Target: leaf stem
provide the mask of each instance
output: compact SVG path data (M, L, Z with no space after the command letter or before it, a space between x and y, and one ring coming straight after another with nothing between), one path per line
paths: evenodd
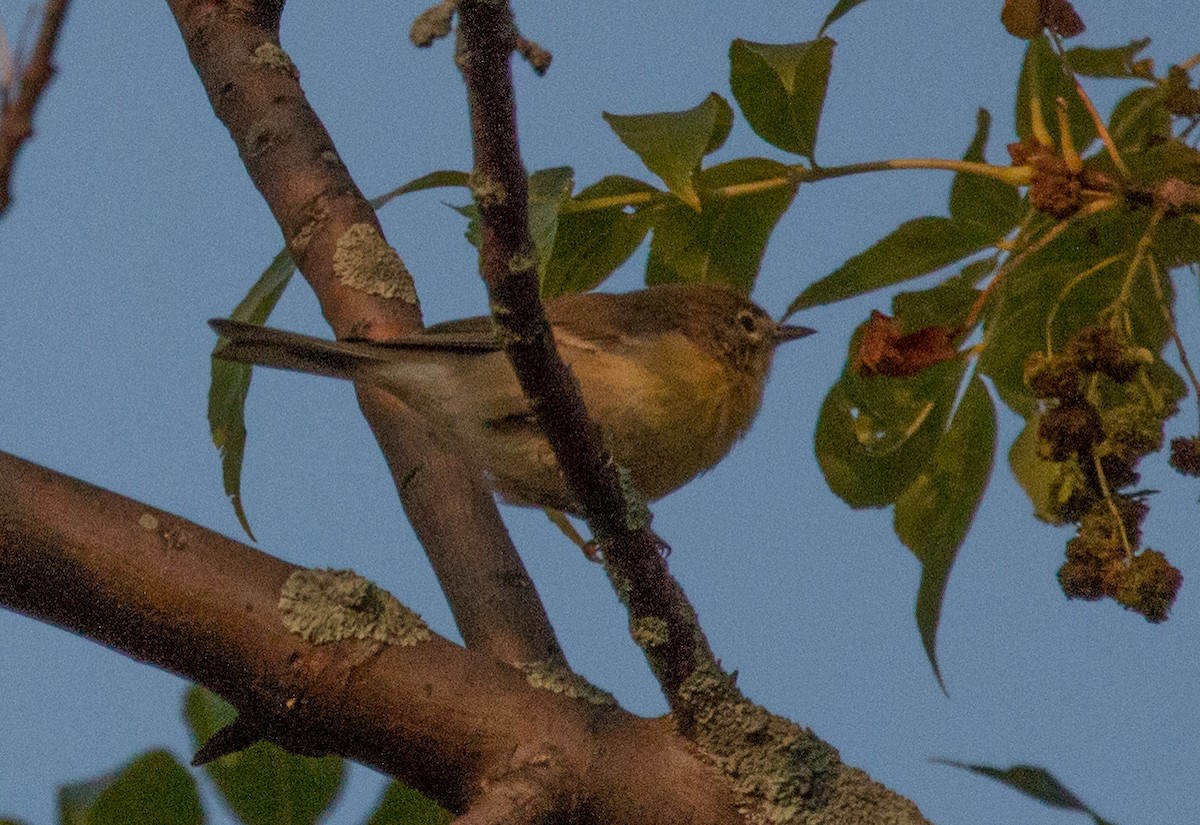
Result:
M998 166L982 162L934 158L902 158L896 159L850 164L842 166L812 168L798 167L800 180L809 182L869 172L905 169L937 169L986 176L1015 186L1028 184L1032 173L1029 167Z
M1154 258L1147 258L1147 268L1149 272L1151 283L1168 329L1179 355L1181 364L1192 386L1197 405L1198 416L1200 414L1200 381L1192 367L1185 348L1178 331L1172 307L1167 301L1162 284L1161 274Z
M1130 176L1130 171L1123 161L1117 148L1104 122L1094 104L1084 89L1077 76L1072 72L1071 76L1080 99L1089 113L1099 136L1112 160L1115 168L1122 178L1128 180Z
M1130 542L1124 519L1115 501L1099 457L1092 453L1092 460L1102 494L1118 526L1126 557L1130 559L1133 555L1133 548Z
M788 174L750 182L709 189L708 194L719 197L735 197L794 186L798 183L813 182L859 174L883 171L914 169L934 169L985 176L1016 186L1028 185L1033 170L1026 166L1013 167L953 159L925 158L902 158L849 164L840 166L810 168L800 164L790 166ZM584 199L572 199L564 203L561 212L566 213L593 211L622 207L635 207L647 205L665 197L665 192L653 191L632 193Z
M1138 240L1118 296L1113 305L1114 312L1121 307L1128 308L1133 282L1154 236L1154 231L1164 215L1166 207L1160 206L1152 215L1146 229Z
M1065 300L1067 296L1079 283L1121 259L1122 255L1118 253L1110 256L1098 262L1086 270L1075 275L1061 290L1055 303L1051 306L1046 319L1045 328L1046 353L1050 356L1053 352L1052 341L1052 327L1059 308Z

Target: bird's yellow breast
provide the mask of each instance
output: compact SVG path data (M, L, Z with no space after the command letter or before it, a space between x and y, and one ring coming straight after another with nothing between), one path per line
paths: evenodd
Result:
M582 350L566 345L562 351L570 363L580 359L587 363L575 375L588 377L581 380L585 404L602 429L617 462L630 470L636 487L649 499L659 499L708 469L725 456L750 425L760 405L762 394L761 380L729 371L714 355L698 347L681 334L671 333L647 343L631 343L642 350L635 359L594 349Z

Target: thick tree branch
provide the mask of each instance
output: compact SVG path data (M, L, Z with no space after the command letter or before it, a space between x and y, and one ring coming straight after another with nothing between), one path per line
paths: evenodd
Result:
M457 813L480 801L483 812L495 810L504 788L538 809L573 810L579 821L659 823L739 823L726 782L662 721L638 719L609 703L577 698L545 678L536 680L488 656L455 645L435 635L413 634L411 621L399 632L352 638L358 616L375 617L386 598L356 598L324 624L347 638L318 645L304 640L298 631L313 624L311 615L295 621L304 591L293 584L298 579L322 580L329 573L303 570L167 513L0 453L0 604L79 633L134 658L191 679L219 693L275 741L299 753L333 753L371 765L415 787Z
M519 152L510 60L518 40L508 3L489 0L463 0L459 4L458 61L467 88L475 159L472 184L481 219L481 267L491 296L497 323L508 332L506 348L522 387L564 473L573 495L581 504L594 534L601 540L606 565L618 592L627 600L632 626L681 725L688 730L693 712L681 691L687 679L699 670L719 672L717 662L697 624L695 614L660 553L661 546L624 487L598 427L587 413L574 376L559 357L540 298L536 258L529 229L527 176ZM653 626L653 635L640 631Z
M217 117L226 124L251 177L279 223L291 255L316 294L337 336L382 339L400 336L420 327L420 315L411 281L399 257L387 246L374 212L342 164L331 139L300 88L298 70L279 46L278 29L283 0L248 1L168 0ZM387 393L372 387L359 387L359 402L380 444L406 510L440 580L465 642L511 662L529 662L563 657L539 599L495 509L490 493L459 457L431 445L422 422Z
M0 90L0 216L4 213L11 202L10 181L16 158L23 144L34 134L33 117L42 93L54 76L53 54L70 0L49 0L45 8L37 40L25 64L12 66L13 76L3 78L3 86Z
M175 516L0 452L0 605L71 630L146 663L191 679L220 694L239 709L241 724L298 753L339 755L379 768L459 813L478 806L477 821L494 821L499 812L520 810L537 819L552 810L559 821L691 825L743 822L747 784L771 782L775 766L748 761L723 779L709 761L679 735L671 721L637 719L573 680L570 672L524 672L430 634L406 608L350 574L303 570ZM916 807L810 744L804 770L810 791L827 784L825 792L795 797L756 821L846 825L923 823ZM353 584L336 599L314 586ZM752 720L760 737L771 731Z

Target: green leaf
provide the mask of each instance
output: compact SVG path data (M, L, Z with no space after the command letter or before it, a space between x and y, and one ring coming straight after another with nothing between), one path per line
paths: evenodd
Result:
M393 782L388 785L377 808L366 825L447 825L453 818L452 814L417 791L399 783Z
M1061 58L1056 54L1044 36L1031 39L1028 45L1019 81L1015 116L1018 135L1022 141L1033 141L1031 100L1036 97L1040 102L1044 122L1057 147L1061 146L1056 109L1056 100L1060 97L1068 102L1067 118L1074 145L1081 154L1096 136L1095 127L1085 107L1079 99L1077 91L1064 66Z
M835 302L933 272L1003 240L1020 221L1023 209L1020 196L1014 187L986 176L961 172L955 175L949 201L949 218L928 216L908 221L871 247L850 259L837 270L812 284L793 301L786 312L788 316L802 309ZM977 114L976 132L964 156L966 161L983 162L991 115L981 108Z
M955 557L965 538L990 476L995 449L996 419L992 401L980 378L972 377L947 429L940 437L928 464L896 501L894 523L897 535L922 563L922 572L915 612L917 623L928 659L940 684L942 680L936 656L936 637L945 588Z
M153 750L133 760L117 773L60 788L58 798L59 822L65 825L159 825L166 822L175 825L202 825L204 817L196 784L188 770L166 751Z
M296 825L314 824L331 805L340 790L345 770L343 761L335 757L313 758L294 755L268 742L261 742L242 751L224 756L204 766L228 805L247 825L276 825L281 822ZM219 697L199 687L193 687L186 695L184 713L197 747L236 717L236 711Z
M435 188L462 187L470 187L470 178L469 173L455 170L439 170L420 177L406 183L384 194L371 199L370 204L377 210L399 196Z
M938 364L907 378L861 377L848 367L827 395L819 414L814 441L817 460L831 490L853 508L881 507L893 504L928 465L948 416L964 366L959 360ZM852 338L851 351L855 351L862 333L861 327Z
M1031 502L1036 517L1048 523L1058 525L1067 523L1061 514L1063 506L1069 499L1072 493L1085 483L1076 461L1055 462L1040 456L1038 430L1040 417L1033 415L1010 447L1008 458L1011 471Z
M624 144L639 155L645 165L663 180L669 190L695 210L700 210L700 198L694 180L703 157L720 147L727 137L732 126L733 113L728 103L719 95L712 93L695 108L686 111L636 115L616 115L605 112L602 116Z
M980 371L992 379L1003 402L1027 418L1036 404L1024 382L1023 367L1031 351L1046 351L1048 337L1052 352L1062 346L1081 327L1095 323L1097 315L1116 301L1124 286L1131 256L1149 221L1147 211L1111 210L1072 222L1059 236L1007 273L995 287L985 315L985 336L979 364ZM1158 353L1167 335L1160 307L1145 272L1130 282L1128 295L1134 343ZM1036 237L1046 227L1032 227Z
M1066 53L1067 62L1077 74L1100 78L1138 78L1153 81L1153 72L1149 61L1138 59L1138 55L1151 43L1150 37L1131 41L1123 46L1099 48L1081 46L1070 49Z
M809 286L788 306L787 315L803 309L835 302L930 273L995 244L1004 235L975 223L960 223L949 218L928 216L907 221L867 250L851 258L837 270Z
M949 202L949 212L951 219L957 222L975 224L999 237L1008 234L1019 222L1022 210L1021 197L1016 188L999 180L982 175L960 172L954 176ZM991 119L988 110L980 108L977 114L977 129L963 160L975 162L986 162L985 153Z
M211 436L221 456L224 491L230 498L239 522L251 540L255 540L244 509L240 491L240 479L244 456L246 436L244 406L251 379L251 366L212 358L208 408L208 418ZM230 315L234 319L257 324L265 323L297 268L286 251L281 251Z
M946 326L962 324L980 296L980 290L975 287L979 280L977 269L989 275L995 266L995 259L987 259L967 267L960 273L927 290L898 293L892 300L893 314L904 332L911 332L924 327L939 325Z
M971 764L942 759L933 759L934 762L964 769L990 778L1007 785L1051 807L1080 812L1091 816L1096 825L1115 825L1102 817L1084 803L1047 770L1038 766L1024 765L1015 765L1004 769L983 765Z
M1200 264L1200 225L1189 215L1181 215L1164 220L1156 233L1153 245L1153 251L1161 270L1165 272L1175 268Z
M818 35L823 35L826 30L835 22L854 8L866 0L838 0L834 8L829 13L822 24Z
M739 39L733 41L730 48L731 88L742 112L757 135L778 148L811 158L814 154L817 132L831 70L835 42L826 36L813 41L783 45L762 44Z
M543 271L541 286L542 298L548 298L567 293L582 292L594 288L630 257L643 240L651 225L651 210L646 206L661 192L648 184L623 176L609 176L583 190L564 205L558 216L557 231L552 251ZM627 204L631 201L640 202L636 208Z
M697 177L702 205L698 213L676 202L656 211L653 217L653 233L646 273L646 283L689 282L722 283L747 294L752 288L771 232L795 195L798 183L786 165L763 158L744 158L714 166Z
M1129 156L1127 162L1131 175L1139 184L1148 189L1171 178L1175 178L1194 185L1200 185L1200 152L1180 141L1174 140L1153 146Z
M63 785L59 787L57 795L58 821L59 825L87 825L89 812L103 791L116 780L117 773L110 773L93 779Z
M555 244L560 211L564 202L570 198L573 187L573 169L569 167L555 167L534 172L529 179L528 223L537 258L539 275L543 275Z
M1134 90L1118 102L1111 115L1109 127L1110 135L1118 149L1135 149L1140 151L1151 145L1170 139L1172 132L1171 116L1165 105L1165 95L1162 87Z

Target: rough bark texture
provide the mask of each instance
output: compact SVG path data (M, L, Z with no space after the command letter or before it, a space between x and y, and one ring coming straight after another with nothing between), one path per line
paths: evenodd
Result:
M398 255L387 246L373 209L350 177L325 129L301 90L299 71L278 44L282 2L168 0L215 113L226 124L250 176L278 221L290 254L319 299L323 312L337 336L382 340L411 332L422 324L415 291ZM555 635L489 494L473 471L458 456L431 445L422 421L391 396L371 386L359 389L360 405L378 440L406 510L440 580L466 644L517 663L563 657Z

